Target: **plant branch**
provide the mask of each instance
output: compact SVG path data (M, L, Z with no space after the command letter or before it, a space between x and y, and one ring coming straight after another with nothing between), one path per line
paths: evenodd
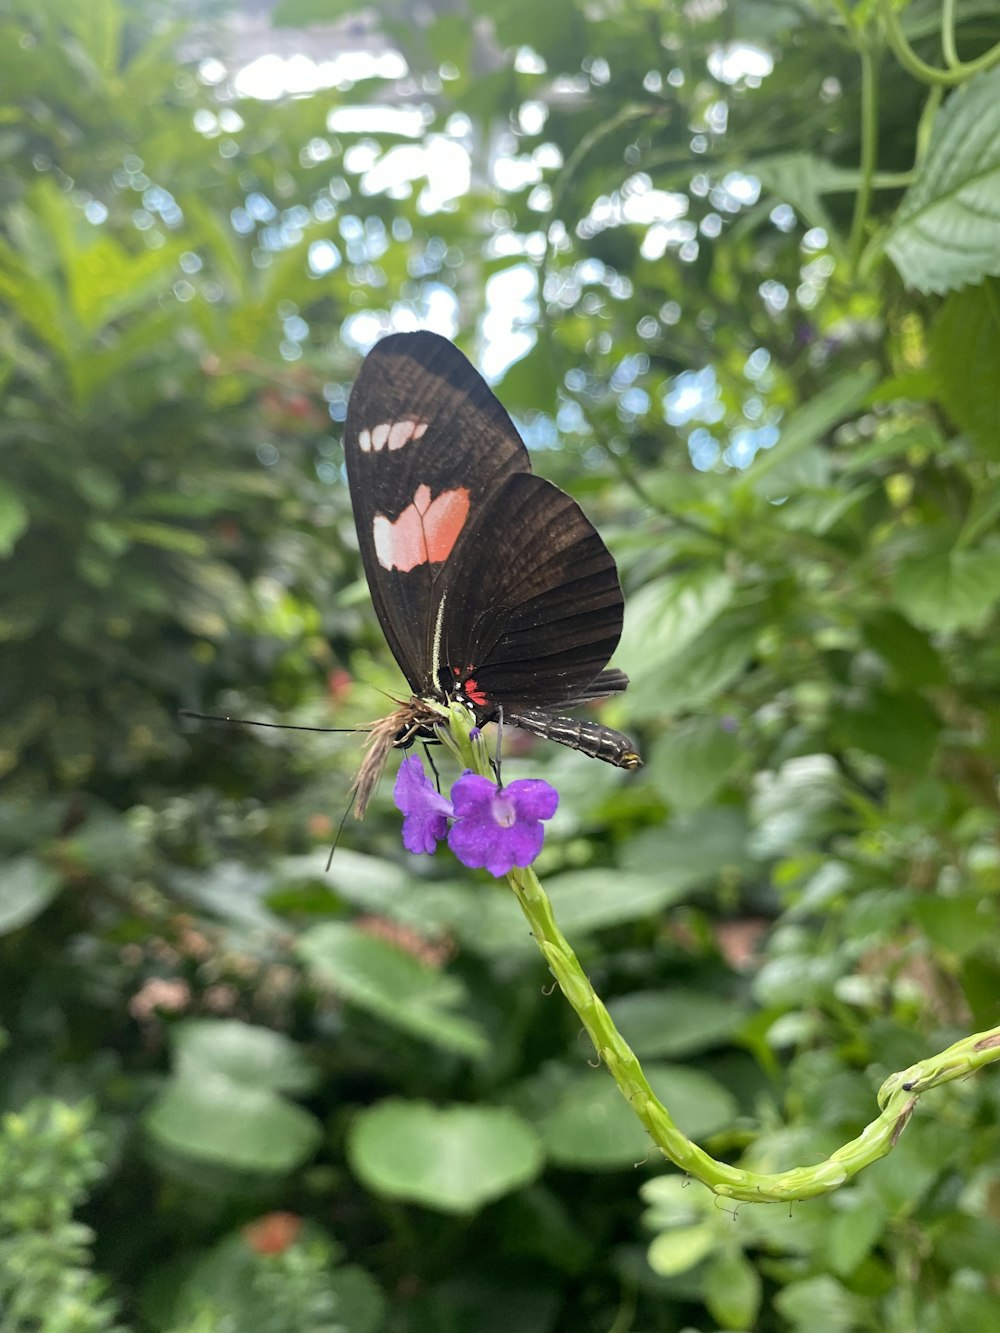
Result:
M951 67L945 70L929 65L916 54L905 36L892 0L878 0L878 11L883 23L889 44L900 63L918 80L935 85L956 86L991 68L1000 61L1000 42L976 59L965 63L958 62L953 43L953 30L949 41L949 13L947 7L943 17L943 42L946 59ZM953 64L949 58L949 52L957 63Z
M939 1054L886 1078L877 1095L880 1114L857 1136L820 1163L771 1174L760 1174L718 1161L684 1134L652 1089L637 1058L617 1028L556 921L551 904L532 868L512 870L506 877L558 986L588 1033L597 1054L659 1149L669 1161L722 1197L751 1202L786 1202L809 1199L832 1192L891 1151L909 1120L920 1096L931 1088L958 1079L1000 1059L1000 1027L962 1039ZM492 779L484 746L469 746L470 715L462 706L450 709L451 735L464 754L472 754L477 772Z

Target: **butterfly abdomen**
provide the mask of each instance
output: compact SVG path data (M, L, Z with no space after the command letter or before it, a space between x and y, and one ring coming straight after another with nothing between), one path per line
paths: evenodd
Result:
M639 768L642 762L633 742L624 734L598 723L550 714L542 710L525 709L504 714L504 720L533 734L566 746L589 756L630 771Z

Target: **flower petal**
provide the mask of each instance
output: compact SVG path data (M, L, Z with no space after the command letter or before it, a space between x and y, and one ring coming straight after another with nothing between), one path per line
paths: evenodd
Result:
M466 817L478 812L488 818L492 801L498 790L496 784L489 779L476 774L466 769L453 785L451 794L454 811L457 817Z
M437 791L425 774L419 757L412 756L403 760L394 787L394 802L404 815L403 828L403 843L407 850L416 853L433 853L436 849L437 843L447 837L448 819L453 813L452 804Z
M466 818L455 821L447 835L448 845L455 856L465 865L470 868L479 868L485 866L489 855L490 843L489 829L482 822Z
M453 785L452 794L454 821L448 833L448 844L457 858L470 868L485 867L494 877L502 876L515 867L526 867L535 859L542 847L544 833L540 820L550 818L558 806L558 793L549 784L539 780L521 780L502 788L486 778L467 770Z
M535 860L542 848L544 837L544 831L540 822L533 821L526 823L518 823L506 831L505 844L505 852L510 860L511 866L526 867Z
M559 796L555 788L545 781L538 779L524 779L513 782L504 788L505 795L514 802L518 820L546 820L554 815L558 806Z

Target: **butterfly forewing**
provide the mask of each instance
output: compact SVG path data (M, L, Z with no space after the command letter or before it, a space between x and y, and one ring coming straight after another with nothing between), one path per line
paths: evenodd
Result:
M623 600L613 558L572 497L531 473L528 454L505 410L464 356L447 340L425 332L393 335L378 343L365 361L350 398L345 435L345 453L360 548L375 607L393 653L416 695L438 699L462 697L474 705L481 720L496 716L500 708L548 706L625 688L621 672L607 673L607 690L595 683L621 636Z
M429 332L392 335L379 342L366 358L352 390L345 429L345 457L360 548L375 608L392 650L412 689L420 695L436 689L430 654L442 586L453 556L492 495L514 473L531 471L527 452L507 413L465 357L447 340Z

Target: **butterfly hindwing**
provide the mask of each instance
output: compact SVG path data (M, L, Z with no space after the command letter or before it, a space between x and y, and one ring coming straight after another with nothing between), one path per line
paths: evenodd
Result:
M468 542L450 583L442 636L445 658L475 680L477 692L507 708L523 704L541 706L560 703L578 694L594 680L616 647L622 628L622 596L612 555L573 499L547 481L530 474L520 474L507 480L487 506L479 539Z
M427 698L466 697L485 719L500 706L544 706L591 695L595 681L617 644L621 632L623 601L614 560L574 499L531 472L529 456L507 413L466 358L446 339L424 332L392 335L377 344L364 363L351 395L345 433L345 454L361 553L376 610L391 648L414 693ZM622 673L614 673L614 689L624 688Z

